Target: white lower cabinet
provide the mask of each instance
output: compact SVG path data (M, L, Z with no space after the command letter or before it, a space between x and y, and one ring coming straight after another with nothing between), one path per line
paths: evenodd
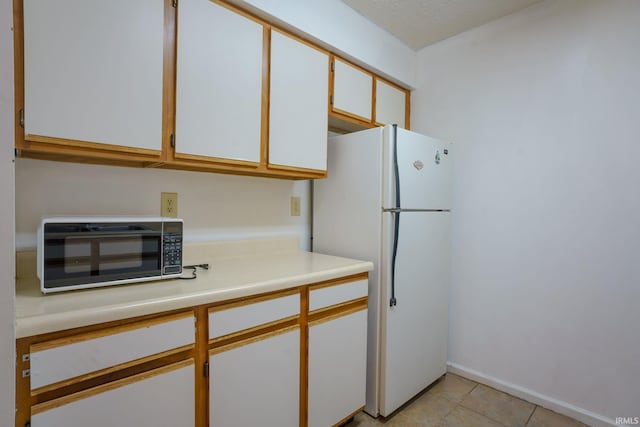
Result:
M299 427L300 385L300 331L297 326L288 330L272 332L266 335L252 338L210 352L210 392L209 396L210 412L210 427L276 426L281 427Z
M191 359L121 380L76 393L32 407L31 427L101 427L124 426L152 427L161 426L193 426L195 422L195 392L193 359Z
M341 317L319 321L309 325L308 388L308 427L330 427L343 420L365 405L366 381L366 349L367 311L365 309Z

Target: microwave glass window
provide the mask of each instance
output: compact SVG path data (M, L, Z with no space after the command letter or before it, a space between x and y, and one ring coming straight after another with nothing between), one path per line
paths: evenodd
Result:
M143 267L144 248L142 236L137 236L132 238L122 239L100 242L99 268L100 272L106 272L114 270L129 269L137 269ZM151 255L155 254L157 251L152 248Z
M71 237L72 238L66 238L64 242L64 272L69 274L80 273L86 273L91 271L91 242L84 239L75 238Z

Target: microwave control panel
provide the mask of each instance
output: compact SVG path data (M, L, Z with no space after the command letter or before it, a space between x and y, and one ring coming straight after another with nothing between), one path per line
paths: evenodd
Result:
M182 274L182 223L164 223L163 240L163 275L176 274Z

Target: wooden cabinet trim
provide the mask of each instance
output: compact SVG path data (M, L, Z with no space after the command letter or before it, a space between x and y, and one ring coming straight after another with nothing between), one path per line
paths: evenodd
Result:
M346 276L342 278L329 280L309 285L309 289L312 291L317 289L339 285L357 281L364 280L368 279L368 273L366 272L364 273L359 273L354 275Z
M321 177L325 177L328 171L317 169L310 169L306 168L294 167L282 165L269 163L268 166L269 169L273 169L281 171L295 172L299 172L310 176L314 176L319 178Z
M128 323L108 328L81 333L77 333L68 336L41 342L35 343L30 346L30 352L36 352L71 344L117 334L137 329L140 329L173 321L193 317L193 313L190 311L157 318Z
M378 127L376 123L368 121L364 121L358 118L352 117L352 116L335 111L330 111L329 116L337 119L343 121L355 124L360 126L364 129ZM336 128L337 130L342 131L341 129Z
M172 159L175 154L175 146L172 146L172 135L175 135L176 101L177 45L177 25L176 8L172 7L172 0L165 0L164 24L163 59L163 93L162 97L163 103L163 119L162 146L161 161L165 162Z
M372 108L371 121L375 127L376 126L377 126L376 114L377 92L377 76L374 76L372 84Z
M35 404L52 400L64 396L112 382L121 379L156 369L181 360L194 357L194 345L189 345L113 366L47 385L31 391L31 395Z
M411 99L411 92L407 90L405 100L405 127L408 131L410 129L410 125Z
M25 135L25 148L30 148L30 143L38 143L56 146L56 152L73 151L81 152L86 151L104 152L122 153L126 153L143 157L148 157L152 159L160 157L161 151L157 150L132 147L109 144L97 142L85 141L51 137L29 134Z
M305 45L329 56L331 55L331 52L311 42L306 39L281 28L277 26L271 25L271 29L285 36L295 40Z
M262 75L261 113L260 158L260 165L268 165L269 147L269 125L270 103L271 57L271 26L265 25L263 31L263 55L262 64L263 62Z
M344 426L348 420L349 420L361 412L364 411L365 407L365 406L360 407L360 408L344 418L333 426L334 427Z
M366 118L349 112L332 106L332 111L333 115L337 117L342 118L345 116L349 118L354 119L358 124L362 123L362 124L367 126L372 127L372 123Z
M283 328L282 327L268 331L262 333L254 336L248 337L226 344L211 348L209 351L210 356L231 350L235 348L244 346L252 343L257 342L276 336L297 330L301 329L300 328L296 319L293 324Z
M124 386L182 368L190 366L194 364L194 358L178 362L149 371L108 383L86 390L45 402L37 404L31 407L31 414L33 415L89 397L98 394Z
M214 338L208 339L208 348L211 349L223 347L238 342L246 341L255 337L261 336L283 328L288 328L299 323L299 316L295 315L273 321L222 336Z
M363 297L357 299L312 311L308 316L308 323L309 327L347 315L359 311L368 309L368 297Z
M20 112L24 110L25 96L24 83L24 19L23 0L13 0L13 23L14 45L14 115L14 120L15 144L18 149L22 148L25 144L25 130L21 123Z
M208 309L204 306L195 307L196 325L196 341L194 351L195 366L197 367L195 375L195 397L196 401L195 426L207 426L209 418L209 378L205 375L204 368L209 362L208 349L209 351L208 340ZM201 366L203 369L198 373Z
M301 294L300 307L300 327L301 331L300 348L300 389L299 393L300 397L300 405L299 414L301 427L308 425L308 415L309 373L308 365L309 355L309 328L308 324L309 302L309 296L310 290L308 286L303 289Z
M208 0L213 3L223 7L233 12L262 25L270 26L269 22L246 10L225 1L219 0Z
M175 152L174 155L175 163L178 164L182 163L181 161L193 163L218 164L224 165L246 167L251 168L255 168L259 167L260 163L250 161L242 160L213 157Z
M208 306L208 312L210 313L214 311L221 311L264 301L297 294L301 291L299 287L295 287L290 289L275 291L262 294L255 296L251 296L238 298L213 304Z

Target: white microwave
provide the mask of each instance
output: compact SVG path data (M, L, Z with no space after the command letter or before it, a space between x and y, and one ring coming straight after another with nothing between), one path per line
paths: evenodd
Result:
M180 276L182 271L183 220L174 218L148 217L49 217L42 220L38 233L37 250L37 270L42 292L46 293L172 278Z

